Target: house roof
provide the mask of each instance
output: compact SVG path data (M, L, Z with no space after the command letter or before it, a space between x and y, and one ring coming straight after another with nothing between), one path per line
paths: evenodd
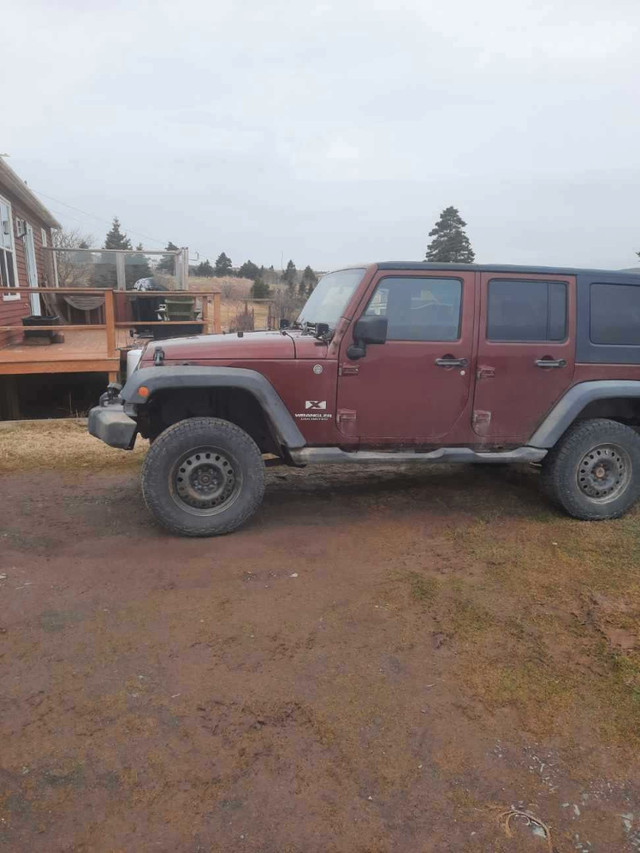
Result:
M27 209L36 215L43 222L48 226L52 228L60 229L62 226L40 201L37 197L27 185L6 162L4 158L0 156L0 192L4 188L20 201Z

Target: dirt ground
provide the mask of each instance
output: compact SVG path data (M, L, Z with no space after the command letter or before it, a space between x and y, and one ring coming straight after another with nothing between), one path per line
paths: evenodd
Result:
M246 529L216 540L175 539L154 526L141 501L137 472L145 446L129 455L110 450L84 435L84 426L60 423L0 429L0 850L93 853L128 851L276 853L488 853L549 852L638 853L640 846L640 509L615 523L585 524L561 516L539 496L535 471L503 467L270 469L264 507ZM542 825L515 814L507 824L509 809L529 811Z

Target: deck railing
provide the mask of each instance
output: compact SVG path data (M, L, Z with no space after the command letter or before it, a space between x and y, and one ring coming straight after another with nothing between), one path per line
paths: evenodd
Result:
M204 326L204 331L210 333L221 333L221 292L203 291L116 291L112 289L92 288L23 288L0 287L0 294L18 295L25 298L34 293L55 297L68 295L104 297L104 304L98 307L104 310L104 323L64 323L56 325L32 325L26 326L22 324L0 325L0 332L50 331L54 332L81 331L95 331L100 330L105 331L107 358L117 357L116 330L124 328L149 327ZM189 296L200 302L200 319L190 320L155 320L117 319L118 307L123 305L121 300L156 298L161 300L170 298L175 296L182 300Z

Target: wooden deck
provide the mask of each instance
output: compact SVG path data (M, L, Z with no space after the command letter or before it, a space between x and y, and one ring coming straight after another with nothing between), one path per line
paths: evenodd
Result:
M134 297L151 298L170 296L167 292L140 292L128 291L118 292L118 304L113 290L82 288L55 288L55 296L66 295L98 297L102 304L104 322L96 323L30 326L31 331L39 330L61 333L65 342L31 346L22 336L20 342L0 347L0 376L16 376L28 374L89 373L108 373L110 380L115 379L120 367L120 350L141 344L128 334L133 327L179 327L182 334L185 326L193 325L211 332L221 332L220 292L180 291L178 296L191 298L194 314L192 320L177 319L146 321L132 319L131 312L123 302ZM23 334L25 330L22 325L0 325L0 332ZM21 288L21 294L34 292L51 294L49 288ZM195 298L199 299L201 319L195 320ZM0 287L0 294L10 292L9 288ZM122 311L122 319L117 319L117 307Z
M106 331L102 330L69 330L59 327L65 338L65 342L40 346L25 345L24 341L0 349L0 375L15 375L49 373L100 372L115 373L119 370L120 362L119 352L112 356L108 355ZM128 335L118 330L117 347L131 346L133 342L128 339Z

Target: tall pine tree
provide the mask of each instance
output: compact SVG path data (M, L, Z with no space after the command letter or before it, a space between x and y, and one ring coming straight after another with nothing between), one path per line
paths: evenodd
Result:
M126 234L121 231L121 225L118 217L114 217L110 231L107 234L105 238L104 249L132 249L132 245L130 240Z
M282 281L286 283L287 287L292 294L295 292L295 288L297 276L297 270L293 260L289 260L285 271L282 276Z
M318 281L318 277L310 266L311 265L307 265L304 270L299 288L300 295L311 294L313 291Z
M162 256L157 265L157 270L171 274L175 273L175 255L171 254L167 254ZM178 246L169 240L164 251L170 252L174 252L178 250Z
M427 248L425 260L442 263L473 263L475 256L469 240L464 230L466 223L460 216L458 209L452 206L443 210L438 221L433 229L429 232L429 236L433 238Z
M232 261L223 251L216 260L215 265L215 277L221 277L230 275L232 271Z
M139 279L152 277L152 271L144 251L141 243L136 246L137 254L125 256L125 276L127 288L129 288Z

